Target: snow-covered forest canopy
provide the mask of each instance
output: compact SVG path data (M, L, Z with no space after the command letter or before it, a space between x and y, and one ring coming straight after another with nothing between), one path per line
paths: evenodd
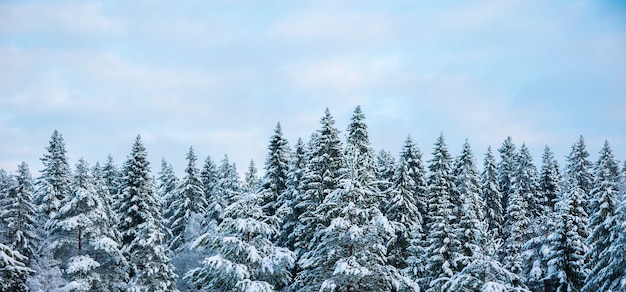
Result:
M397 154L372 148L363 111L357 106L345 131L340 131L328 109L323 113L319 128L307 139L287 142L279 122L270 138L262 167L251 161L242 178L228 157L199 159L191 146L186 154L187 168L178 176L167 159L157 166L150 165L141 137L137 136L125 161L117 162L110 156L102 163L79 160L73 167L69 162L62 133L54 131L41 157L42 170L32 175L28 164L21 163L14 174L0 169L0 291L591 291L626 291L626 163L622 165L615 157L607 140L598 152L598 161L591 161L583 136L574 142L562 166L547 145L540 160L534 160L527 146L508 136L499 147L475 150L466 141L460 154L450 153L443 132L429 149L419 149L409 135Z

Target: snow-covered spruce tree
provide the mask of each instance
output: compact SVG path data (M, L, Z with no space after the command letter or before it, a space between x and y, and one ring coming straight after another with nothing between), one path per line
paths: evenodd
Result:
M55 130L52 135L49 146L45 148L48 152L41 159L44 167L41 171L41 176L36 180L35 200L35 204L40 208L44 218L42 219L47 221L54 217L60 206L61 201L71 193L70 189L71 173L70 168L66 154L65 144L62 135ZM54 227L47 224L46 229Z
M618 238L623 242L624 238L619 238L624 224L620 218L619 207L623 208L624 202L620 202L620 180L619 166L609 145L606 140L594 169L594 178L589 209L593 212L589 215L588 226L590 234L586 241L589 249L586 254L586 264L585 269L589 271L583 290L592 292L609 290L620 272L611 263L611 250L615 242L619 242Z
M421 286L428 287L426 291L442 291L443 284L458 272L461 243L457 233L458 227L453 223L457 220L454 213L455 209L450 197L454 193L453 162L442 133L434 145L433 158L429 161L428 192L429 200L428 221L428 231L425 242L426 268L426 274L420 281Z
M323 126L313 134L309 143L308 161L302 179L302 191L296 201L295 212L299 214L298 223L294 231L293 235L296 240L294 244L297 257L301 257L305 253L310 252L314 247L312 243L312 237L321 226L328 226L330 221L319 216L316 212L317 208L330 193L337 189L339 185L340 171L343 167L343 147L339 135L339 130L334 126L335 121L327 108L320 122ZM305 269L299 272L291 286L294 291L300 288L312 287L308 274L313 272Z
M539 190L539 186L537 170L533 163L533 159L527 146L523 143L520 148L516 161L515 180L513 183L513 192L520 192L526 201L528 206L528 215L533 222L543 214L550 210L546 210L547 200Z
M130 280L128 291L176 291L174 284L175 279L174 268L170 263L169 252L164 242L165 232L164 220L161 213L161 204L156 192L153 180L150 174L150 168L145 147L143 146L140 136L137 136L123 170L124 179L121 188L121 199L120 230L122 237L122 243L123 251L130 266L129 271Z
M122 179L121 173L116 165L112 156L108 154L106 162L102 168L102 178L105 184L108 189L108 193L114 201L114 202L118 201L118 197L120 186ZM116 209L115 205L112 206Z
M502 225L504 221L504 210L502 204L502 197L499 188L497 173L497 168L495 158L492 152L491 146L489 146L484 158L483 171L481 174L481 191L484 203L485 203L485 219L488 224L488 230L493 234L495 238L501 238L502 232Z
M8 257L21 262L24 266L29 267L36 252L35 244L39 238L35 231L36 217L36 213L35 206L31 203L33 195L33 181L27 164L23 162L18 165L18 172L14 179L5 174L0 187L0 231L2 235L0 239L0 243L6 244L9 250L5 250ZM13 267L17 270L5 273L7 284L3 285L3 291L15 291L19 290L23 291L28 290L26 282L28 275L34 271L24 272L18 267ZM8 258L4 265L13 265ZM9 270L14 268L1 267Z
M389 152L384 150L380 150L376 156L376 167L375 165L376 179L379 184L379 190L384 192L388 190L391 186L393 182L394 173L396 166L396 162L394 156Z
M530 229L531 223L528 214L528 206L524 197L524 193L520 190L515 190L508 196L503 228L503 236L504 240L503 251L503 263L505 268L519 275L524 271L525 263L525 259L522 253L522 249L525 243L532 238L532 230Z
M480 240L486 235L482 233L487 229L482 226L485 222L484 209L485 209L480 190L480 178L479 174L470 144L466 141L463 146L462 154L456 160L453 176L455 180L456 191L462 202L460 209L460 219L458 225L458 234L461 245L460 254L461 258L458 269L460 270L469 264L471 259L481 243Z
M428 195L427 197L426 170L422 158L422 154L420 150L413 141L410 135L408 135L401 150L399 160L404 160L407 164L408 175L413 179L415 186L414 195L416 199L416 205L420 214L422 214L422 230L425 234L428 229L426 225L428 220Z
M547 206L549 206L549 210L555 211L554 206L556 202L557 197L560 192L560 187L562 179L558 163L554 156L554 155L550 148L546 146L543 153L542 158L542 165L539 177L539 190L543 193L543 197L547 199Z
M260 184L260 179L258 176L258 170L254 161L255 160L250 160L250 162L247 170L244 174L243 188L245 192L254 192L259 188Z
M500 154L500 161L498 164L497 173L499 189L501 193L503 210L507 210L507 202L509 201L508 197L513 193L514 189L513 184L515 180L517 153L516 147L510 136L507 136L501 147L497 149ZM504 219L506 221L506 215Z
M105 261L110 263L109 268L114 268L119 265L124 266L124 260L113 230L112 221L108 216L112 213L101 197L87 163L81 158L76 166L75 174L72 181L72 193L61 201L61 207L53 218L54 226L51 231L56 235L52 244L55 257L60 260L68 283L63 289L74 291L90 291L103 288L110 291L124 289L125 278L117 277L121 282L114 283L104 282L104 277L101 273L112 272L100 268Z
M208 205L206 213L207 226L212 226L211 228L217 227L224 217L224 209L233 202L232 195L233 193L242 191L242 185L239 179L235 165L230 163L227 155L225 155L217 172L218 176L208 201L207 200Z
M300 265L305 269L308 285L299 291L419 291L417 284L401 274L400 270L387 263L386 256L387 251L386 243L393 239L395 230L392 225L379 209L380 201L384 196L380 193L374 181L374 173L371 167L372 163L370 155L361 155L356 144L348 144L345 160L346 167L343 171L339 187L325 198L316 211L325 220L329 220L330 224L317 231L313 239L312 250L301 258Z
M573 178L585 195L586 200L590 200L590 193L593 187L593 182L594 180L592 172L592 163L588 160L589 154L586 148L584 139L581 135L578 141L573 145L570 153L567 157L565 172L566 177ZM590 214L594 211L589 209L588 205L585 210Z
M282 247L285 247L293 251L295 248L294 244L297 239L293 232L298 224L298 217L300 215L295 207L297 202L296 199L300 197L302 190L301 184L303 175L307 161L307 150L305 145L300 137L295 146L291 158L291 162L288 174L287 189L279 199L279 209L277 214L282 223L282 227L280 230L280 236L278 239L277 244Z
M294 263L294 253L285 248L275 246L270 240L279 231L271 224L266 221L273 221L263 211L261 205L264 194L254 193L233 193L234 202L225 208L223 219L217 228L217 236L201 236L194 245L203 246L209 249L215 251L215 255L209 257L204 260L201 267L192 270L184 277L205 291L276 291L278 287L283 287L289 283L290 277L289 270Z
M161 163L161 169L158 174L157 183L157 194L163 206L163 218L169 218L172 216L174 209L172 208L172 204L176 197L176 190L179 184L179 180L176 176L174 171L172 165L162 158ZM172 240L168 235L168 242Z
M392 241L388 246L388 263L399 269L403 269L407 267L407 259L413 254L410 248L413 238L415 242L420 244L423 239L422 220L422 216L417 206L417 198L415 195L416 185L411 175L408 162L401 154L400 158L393 176L392 185L389 192L389 201L384 207L385 215L392 224L395 229L395 236ZM409 270L414 279L417 279L422 267L412 265L416 263L410 260L409 265Z
M626 188L622 185L618 196L621 200L617 212L617 220L620 224L612 228L610 238L613 238L614 240L608 250L608 262L606 268L600 271L600 278L604 278L609 285L606 286L612 291L622 291L626 290L626 264L624 260L626 257L626 200L624 200L626 193Z
M195 223L200 222L207 206L203 187L200 179L199 170L196 166L197 158L191 146L186 157L188 163L185 171L185 175L178 185L174 192L174 197L170 209L171 217L168 218L172 234L172 239L169 244L169 248L176 253L180 252L183 249L187 248L186 245L197 237L199 230L193 228Z
M557 210L556 228L548 238L550 245L550 251L547 256L548 268L547 278L551 278L556 291L579 291L583 285L586 277L584 269L584 257L587 249L584 243L586 236L581 236L580 231L586 229L586 216L583 203L584 193L577 183L575 178L570 177L567 182L556 206Z
M9 180L4 196L0 197L0 215L1 225L6 227L2 231L4 237L12 248L28 259L24 263L28 266L33 256L36 252L36 243L39 239L35 231L36 225L36 207L32 204L34 188L33 181L28 165L24 162L18 165L17 173L14 178Z
M24 279L34 272L33 270L26 266L25 262L27 258L3 243L0 243L0 280L0 291L28 291L28 288L24 284Z
M205 194L205 199L207 203L211 201L211 197L213 193L214 188L217 182L218 178L217 166L212 160L208 155L201 170L200 175L204 190Z
M264 168L265 172L263 177L261 180L261 186L265 192L262 192L269 197L264 198L263 204L263 208L267 215L273 216L276 215L277 210L280 206L279 203L281 197L287 188L287 184L290 158L290 150L288 142L284 137L280 123L277 123L274 133L270 139L268 147L269 151L266 158Z

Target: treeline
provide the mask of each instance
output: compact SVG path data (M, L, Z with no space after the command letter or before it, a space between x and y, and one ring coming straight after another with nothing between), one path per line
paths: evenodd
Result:
M291 147L278 124L270 140L261 177L253 161L242 179L226 155L218 164L208 156L200 167L192 147L187 154L187 166L182 177L176 176L170 164L164 160L156 176L152 171L139 135L123 165L117 166L110 155L104 164L91 165L82 158L71 170L62 135L55 130L41 160L44 167L35 180L24 162L14 174L0 169L0 283L2 291L469 291L626 291L626 230L625 175L606 141L595 163L590 162L583 137L574 143L563 168L547 146L537 169L526 145L517 146L509 136L495 152L488 147L480 172L469 142L455 158L448 150L443 134L435 141L431 159L426 160L409 135L398 156L371 148L364 114L357 105L343 141L328 109L322 117L320 129L314 132L306 143L301 138Z

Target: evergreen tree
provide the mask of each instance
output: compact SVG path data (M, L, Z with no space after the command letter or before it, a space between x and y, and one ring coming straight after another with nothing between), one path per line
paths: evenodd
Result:
M428 225L428 231L425 243L425 250L426 258L429 259L426 265L426 275L421 281L422 285L429 288L425 291L441 291L446 279L452 278L457 271L459 264L459 251L461 244L458 239L457 228L454 223L457 219L454 213L455 207L452 203L451 196L454 192L453 162L448 150L442 133L435 143L435 147L433 153L433 157L430 161L428 183L429 206L428 215L429 220Z
M298 257L313 248L312 237L321 226L328 226L330 222L316 214L317 207L323 202L325 197L338 188L340 176L340 170L343 166L343 151L338 129L334 127L335 121L327 108L320 122L323 126L312 135L309 147L308 160L302 180L302 191L296 201L295 212L299 214L298 223L292 236L297 239L294 244L296 253ZM311 271L302 270L296 277L293 286L294 290L300 287L311 287L305 274Z
M277 242L279 246L287 248L291 250L295 250L295 242L297 239L294 233L295 228L298 224L298 218L300 214L297 211L296 207L297 199L301 196L302 190L302 180L307 161L307 157L306 154L307 150L301 138L299 138L296 144L292 156L291 163L288 174L287 189L279 199L279 205L281 206L277 212L283 224L280 230L281 234Z
M0 184L0 232L2 232L0 239L0 244L4 243L7 245L4 250L5 256L8 257L4 263L5 266L0 269L8 269L4 275L7 283L3 287L2 291L27 290L26 280L28 275L34 271L21 269L20 263L29 268L36 251L35 244L39 238L35 231L36 217L36 213L35 206L31 203L33 195L33 181L27 164L24 162L18 165L18 174L12 178L4 173L0 180L4 180Z
M618 164L608 143L606 140L595 165L593 186L589 208L592 212L589 217L588 224L590 234L586 242L589 248L585 258L587 263L585 267L589 272L582 291L608 291L620 272L611 262L612 250L615 242L624 242L620 235L624 221L620 219L620 213L619 208L623 208L624 203L620 201L620 177Z
M122 247L130 266L129 272L130 278L129 291L176 291L174 284L175 275L168 255L168 250L164 243L165 231L164 220L161 213L161 204L156 192L150 173L150 169L146 151L138 135L123 169L124 179L121 190L122 196L120 221L120 229L122 237Z
M300 291L393 291L406 290L419 291L418 285L401 274L399 270L387 263L386 256L386 242L393 238L395 230L379 209L382 196L374 182L373 161L371 155L362 155L357 144L349 143L346 155L345 169L339 187L325 198L316 211L325 220L330 220L330 224L317 231L313 239L312 250L304 254L299 263L307 272L302 274L308 284Z
M175 211L172 205L177 196L176 191L180 182L179 181L174 172L172 165L163 158L161 161L161 169L158 175L158 186L157 193L160 200L163 205L163 214L164 218L168 218L172 217L174 211ZM169 238L168 242L172 240ZM173 222L169 222L170 224Z
M416 199L416 206L420 214L422 214L422 230L425 234L428 230L427 226L428 220L428 204L426 176L426 172L425 167L422 161L422 154L419 148L415 144L410 136L407 137L400 153L400 160L406 161L407 165L407 172L414 182L415 186L414 195Z
M489 146L486 154L485 154L483 171L481 174L481 191L484 203L485 203L485 218L488 223L488 230L493 233L495 238L501 238L504 219L504 212L502 204L502 196L499 187L497 173L498 175L495 159L492 152L491 146Z
M36 180L35 200L35 204L39 206L43 215L43 220L48 221L53 218L60 207L61 201L70 194L71 171L66 154L65 144L62 135L55 130L51 137L49 146L45 149L48 151L41 159L44 167L41 171L41 176ZM54 227L46 224L47 229Z
M531 222L528 213L528 206L522 191L514 191L508 198L503 229L504 246L503 255L503 263L505 268L519 275L524 271L524 257L522 253L522 249L525 243L532 238L532 234L530 227Z
M503 210L507 210L507 202L509 201L509 197L515 191L513 184L515 180L517 153L516 147L509 135L498 150L501 159L498 165L498 183L502 198L502 204Z
M384 150L380 150L376 157L376 166L375 170L376 174L376 179L379 184L379 190L385 192L390 188L393 182L394 173L396 166L396 162L394 156L389 152Z
M542 167L540 172L539 183L539 190L547 200L547 206L549 206L549 210L554 211L554 207L558 194L560 193L561 175L558 163L553 154L550 148L546 145L542 158Z
M460 250L461 258L459 270L467 266L481 243L480 240L484 236L483 231L482 224L484 224L484 203L481 196L480 187L480 178L479 174L470 144L466 141L463 146L462 154L458 157L454 170L454 176L457 194L463 202L460 208L460 215L458 235L462 246Z
M107 160L102 169L102 178L108 190L109 195L117 202L120 185L122 181L122 177L119 169L115 164L112 156L108 154Z
M212 160L210 156L206 157L203 167L200 173L201 180L203 185L203 187L205 194L205 199L207 203L212 201L211 197L214 191L215 186L217 182L218 178L217 166L215 164Z
M539 190L539 185L537 171L529 151L525 144L521 145L516 161L515 180L513 184L513 192L520 192L527 203L528 207L528 215L532 221L537 221L535 220L548 211L545 207L548 203L547 200Z
M548 278L551 278L557 291L579 291L583 285L586 277L584 269L584 257L587 249L584 243L585 236L581 236L581 230L586 229L586 216L583 205L584 195L583 191L578 185L575 177L570 177L565 191L560 197L557 205L558 211L558 218L556 222L556 229L548 239L551 245L551 248L547 258L548 262Z
M258 171L255 164L253 160L251 160L248 169L244 175L244 190L247 192L254 192L258 189L260 182L258 176Z
M263 193L269 196L264 199L264 210L268 215L272 216L276 215L276 212L279 207L278 202L287 188L287 184L290 158L290 151L288 142L283 136L282 129L280 123L277 123L274 133L270 140L268 148L269 152L266 158L264 169L266 170L261 183L263 189L267 191Z
M200 216L204 214L207 204L202 184L196 164L197 158L191 146L186 157L188 163L185 172L185 176L180 183L174 192L176 197L172 200L171 211L172 216L168 218L171 224L172 239L168 247L173 251L178 251L197 236L199 231L191 229L191 222L200 222Z
M27 291L28 288L25 287L23 282L26 277L34 271L27 267L25 262L27 258L3 243L0 243L0 280L0 291Z
M234 202L224 210L224 217L217 229L218 237L208 233L198 239L197 245L206 246L210 249L215 251L215 255L205 258L202 266L187 273L186 278L204 290L219 291L275 291L288 284L290 277L289 270L294 262L294 254L287 249L273 245L270 239L279 232L273 225L266 222L272 220L262 211L261 204L263 195L256 193L234 193L233 198Z
M235 192L240 192L242 188L235 165L230 163L227 155L225 155L218 170L218 178L215 183L212 193L208 202L207 212L209 225L217 226L224 219L224 209L232 203L232 194Z
M581 135L578 141L573 145L570 153L567 158L567 164L565 170L566 176L574 178L577 184L584 193L587 199L593 186L593 174L591 173L592 163L588 160L589 154L586 148L584 139Z

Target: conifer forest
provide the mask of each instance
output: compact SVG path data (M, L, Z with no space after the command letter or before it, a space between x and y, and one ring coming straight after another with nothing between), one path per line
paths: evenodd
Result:
M340 130L328 108L322 115L319 128L306 139L287 142L279 122L270 137L264 163L258 166L252 161L242 177L228 158L197 157L192 146L187 150L185 173L176 174L171 164L163 158L161 165L151 165L141 137L128 141L129 151L125 161L115 161L111 155L101 162L90 162L80 159L71 166L62 133L54 130L47 145L42 145L41 165L30 166L22 162L15 172L0 170L0 291L424 291L626 291L626 166L616 159L607 141L601 149L588 150L583 136L573 143L563 165L547 145L540 159L533 159L527 146L511 137L489 149L473 149L466 141L460 153L450 153L443 132L429 149L419 149L409 135L396 153L372 149L363 111L357 105L345 130ZM590 161L590 152L599 154L597 161Z

